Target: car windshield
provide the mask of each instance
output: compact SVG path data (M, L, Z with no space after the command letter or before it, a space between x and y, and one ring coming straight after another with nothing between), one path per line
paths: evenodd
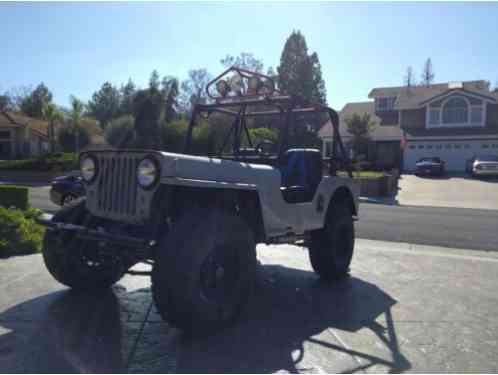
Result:
M479 156L475 159L478 161L483 161L487 162L491 161L494 162L498 162L498 156L494 155L485 155L483 156Z

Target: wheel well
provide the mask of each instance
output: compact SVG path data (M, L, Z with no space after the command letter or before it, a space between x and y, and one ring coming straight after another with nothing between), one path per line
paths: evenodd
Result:
M347 206L350 208L352 215L357 215L357 210L354 201L353 195L349 188L345 187L346 186L342 186L337 189L334 192L330 200L329 204L329 208L336 203L341 202L346 202Z
M258 192L250 190L228 189L218 189L198 187L176 186L166 186L158 191L158 197L162 204L155 199L155 207L161 207L162 211L166 210L168 216L174 218L180 217L185 211L195 207L199 207L203 208L214 207L219 208L240 216L246 221L252 230L256 242L262 242L266 239L261 208Z

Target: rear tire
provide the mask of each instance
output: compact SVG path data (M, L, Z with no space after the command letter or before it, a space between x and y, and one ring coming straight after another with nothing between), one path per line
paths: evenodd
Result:
M313 269L321 278L328 281L342 278L348 275L349 271L349 267L353 256L355 234L352 213L348 205L343 202L338 203L333 203L329 208L324 228L312 232L309 250L310 261Z
M173 227L170 233L163 238L159 245L159 250L152 274L152 287L153 297L158 310L163 319L190 334L201 335L211 333L232 323L239 314L249 298L255 280L256 262L255 244L252 232L246 223L239 217L223 211L214 209L195 209L183 215Z
M90 265L89 261L84 258L81 254L83 247L89 245L96 246L95 242L88 242L76 238L75 234L58 232L48 229L45 234L42 252L43 257L46 267L53 277L59 282L76 290L89 290L100 289L109 287L119 280L124 274L124 269L118 263L111 269L95 264ZM77 225L84 225L89 220L90 216L85 207L85 199L78 199L60 209L54 216L52 220L56 222L69 223Z

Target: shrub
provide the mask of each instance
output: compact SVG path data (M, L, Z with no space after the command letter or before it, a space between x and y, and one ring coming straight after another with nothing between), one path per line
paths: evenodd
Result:
M65 126L60 129L58 135L58 140L64 152L75 152L76 146L76 135L78 135L78 145L80 150L86 146L90 143L90 135L88 131L85 127L81 126Z
M0 206L0 257L4 257L12 255L18 255L35 253L41 251L44 232L44 227L35 222L35 218L40 212L31 208L25 211L17 209L8 209Z
M44 171L61 171L77 169L78 167L77 161L78 161L77 155L73 153L54 153L50 154L45 154L36 158L17 160L6 160L0 162L0 169L17 170Z
M134 120L133 116L127 115L121 117L114 120L106 127L104 135L105 139L109 144L118 148L134 147L136 141L136 137L134 127Z
M0 185L0 206L7 208L13 207L24 210L28 208L28 188L24 187L15 186L7 185Z
M164 150L172 152L182 152L185 141L187 131L188 127L188 123L183 120L177 120L169 123L165 123L161 124L160 133L161 131L161 142Z

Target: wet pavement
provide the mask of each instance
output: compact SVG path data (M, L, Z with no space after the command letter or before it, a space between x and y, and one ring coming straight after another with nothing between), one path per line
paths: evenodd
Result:
M290 246L262 246L258 248L259 267L256 290L246 310L236 325L209 338L191 338L161 321L152 303L148 277L126 276L112 290L92 295L76 294L54 281L45 269L39 255L0 259L0 372L162 372L243 373L292 372L498 372L498 324L495 316L498 311L498 253L444 249L395 243L358 240L350 278L334 284L321 283L309 268L306 250Z

